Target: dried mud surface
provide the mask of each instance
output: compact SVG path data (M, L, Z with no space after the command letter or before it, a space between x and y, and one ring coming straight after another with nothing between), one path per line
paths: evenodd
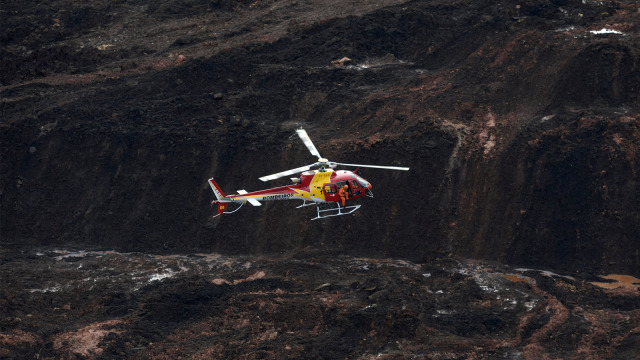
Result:
M266 256L227 256L216 254L166 255L61 249L16 250L2 252L1 272L20 275L4 281L0 287L1 312L0 351L1 358L78 359L223 359L293 358L328 359L623 359L635 359L640 342L640 287L602 289L591 284L589 276L575 277L549 272L460 259L442 259L422 264L403 260L356 257L326 252L308 251Z

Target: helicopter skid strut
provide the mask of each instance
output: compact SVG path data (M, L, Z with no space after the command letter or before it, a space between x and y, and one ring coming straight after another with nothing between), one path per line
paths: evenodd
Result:
M326 209L320 209L320 204L317 204L317 217L310 219L313 220L336 216L347 215L352 213L359 209L362 205L356 205L343 207L336 203L338 207L334 207Z

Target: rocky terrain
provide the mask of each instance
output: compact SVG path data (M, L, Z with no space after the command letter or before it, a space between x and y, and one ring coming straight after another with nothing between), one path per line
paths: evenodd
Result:
M264 256L225 256L217 254L167 255L51 249L31 250L16 248L3 250L2 272L20 275L2 282L2 307L5 314L0 335L0 357L22 359L261 359L313 358L317 359L636 359L640 338L639 284L606 283L616 287L603 289L586 277L575 277L544 271L464 260L444 259L421 264L400 260L344 256L338 253L310 251Z
M638 294L634 279L627 288L603 289L592 284L608 273L640 277L640 85L640 6L633 0L605 1L582 0L462 1L211 0L25 1L3 0L0 9L0 193L1 217L0 356L11 358L186 358L296 358L515 358L632 358L638 346ZM257 177L315 162L294 132L304 127L323 156L338 162L409 166L409 173L361 168L358 173L373 184L375 198L361 200L362 208L352 215L310 222L316 211L290 202L273 202L214 218L207 178L214 177L227 193L286 184L285 178L265 185Z

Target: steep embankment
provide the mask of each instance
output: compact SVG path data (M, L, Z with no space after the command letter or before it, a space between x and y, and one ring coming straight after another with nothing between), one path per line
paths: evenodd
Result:
M66 11L42 15L53 5L31 4L22 13L8 6L3 12L14 26L3 30L2 83L2 241L42 244L87 243L109 248L182 251L198 249L236 253L260 253L307 246L336 248L352 253L420 259L449 253L567 269L612 269L638 274L640 186L637 181L639 134L639 14L633 2L539 1L510 6L493 2L387 1L376 5L288 1L228 2L161 2L153 6L135 3L80 5L60 1L57 5ZM271 203L212 220L206 179L214 175L225 191L261 188L257 177L314 161L292 131L299 126L307 129L324 157L337 161L411 166L410 173L360 170L374 185L375 197L353 216L310 222L311 209L295 209L293 203ZM331 62L345 57L352 59L342 65Z

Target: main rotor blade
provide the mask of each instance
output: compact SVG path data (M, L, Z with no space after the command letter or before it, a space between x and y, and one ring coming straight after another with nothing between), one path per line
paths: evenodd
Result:
M289 170L269 175L258 178L262 181L268 181L277 179L283 177L299 173L308 170L313 166L316 164L310 164L312 165L308 165L294 169Z
M296 131L298 135L305 145L308 148L312 155L316 156L318 158L322 158L320 154L314 145L307 133L304 129L298 129Z
M406 167L386 166L370 165L356 164L352 164L342 163L332 162L332 164L348 166L359 167L375 168L384 169L395 170L408 171L410 167Z

